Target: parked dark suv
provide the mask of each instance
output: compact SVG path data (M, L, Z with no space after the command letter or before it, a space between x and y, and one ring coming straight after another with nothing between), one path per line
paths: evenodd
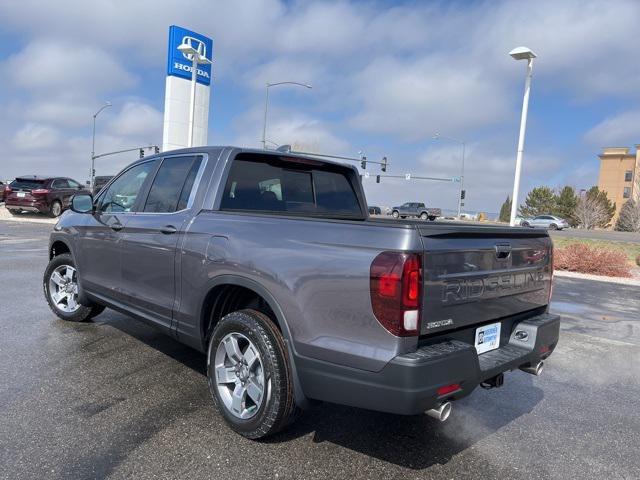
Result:
M74 194L87 192L82 185L73 179L61 177L44 177L32 175L18 177L5 188L5 205L9 212L15 215L24 211L44 213L52 217L58 217L69 205L70 199Z

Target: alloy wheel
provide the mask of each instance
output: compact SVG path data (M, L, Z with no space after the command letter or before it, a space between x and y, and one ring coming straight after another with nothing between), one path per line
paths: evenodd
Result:
M69 265L60 265L54 270L49 278L49 294L52 301L56 308L66 313L73 313L81 307L78 301L78 295L77 272L75 268Z
M248 419L254 416L262 405L265 394L265 385L264 370L260 354L256 346L245 336L239 333L233 332L222 338L217 348L215 358L215 375L217 391L226 409L235 416L242 419Z

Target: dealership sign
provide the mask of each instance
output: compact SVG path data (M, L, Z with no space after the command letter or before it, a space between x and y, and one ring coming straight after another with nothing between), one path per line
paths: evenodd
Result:
M194 48L201 55L212 61L213 57L213 40L195 32L174 25L170 27L169 36L167 75L188 79L192 78L192 60L189 55L185 54L178 50L178 46L182 44L187 44ZM206 85L210 85L211 81L211 64L199 64L197 68L197 82Z

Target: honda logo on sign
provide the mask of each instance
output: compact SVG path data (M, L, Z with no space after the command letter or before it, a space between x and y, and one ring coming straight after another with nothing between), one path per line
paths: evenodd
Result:
M209 38L196 32L191 31L177 26L171 26L169 34L168 62L167 67L167 75L186 79L190 80L193 67L193 59L191 54L185 53L177 49L181 45L187 45L194 49L201 56L213 62L213 41ZM197 68L197 74L196 79L198 83L209 86L211 82L211 74L212 68L211 64L200 63Z
M199 56L206 57L206 46L204 42L196 38L189 36L184 36L181 43L189 46L197 51ZM182 53L183 57L189 61L193 61L193 56L190 54Z

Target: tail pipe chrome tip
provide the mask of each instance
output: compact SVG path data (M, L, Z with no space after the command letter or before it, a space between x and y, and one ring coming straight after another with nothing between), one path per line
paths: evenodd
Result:
M544 361L540 361L536 364L525 367L520 367L521 370L527 373L529 373L536 376L540 376L542 374L544 367Z
M452 410L452 406L450 402L445 402L438 407L426 411L425 413L429 416L438 420L442 422L446 421L450 415Z

